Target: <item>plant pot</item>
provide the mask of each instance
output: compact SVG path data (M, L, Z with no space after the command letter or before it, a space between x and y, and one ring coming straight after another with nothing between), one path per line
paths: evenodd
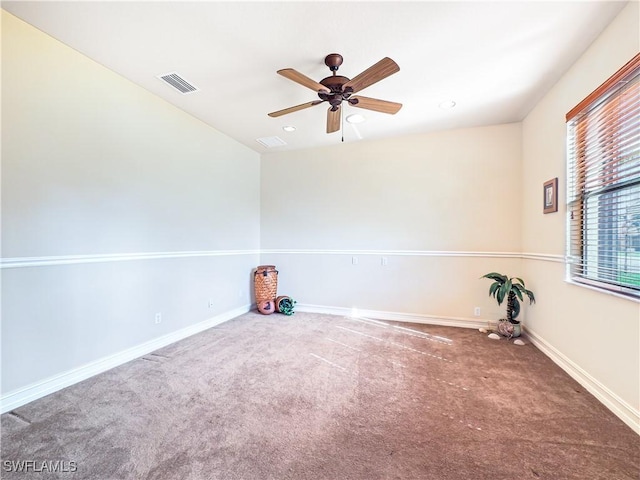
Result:
M499 321L497 327L498 333L508 338L513 338L521 336L521 323L512 323L507 320L503 319Z
M278 296L275 300L275 308L276 312L281 312L280 304L282 300L288 299L290 302L292 299L290 297L285 295L280 295L282 296Z
M276 298L275 306L276 311L285 315L289 316L294 314L294 307L297 302L288 296L280 296Z

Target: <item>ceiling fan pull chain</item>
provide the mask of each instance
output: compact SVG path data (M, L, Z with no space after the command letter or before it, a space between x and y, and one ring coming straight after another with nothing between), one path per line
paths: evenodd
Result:
M341 142L344 143L344 108L341 108Z

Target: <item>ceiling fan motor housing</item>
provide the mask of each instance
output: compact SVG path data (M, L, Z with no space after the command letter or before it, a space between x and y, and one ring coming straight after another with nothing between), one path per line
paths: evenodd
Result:
M351 93L349 92L343 92L343 85L349 81L349 78L338 75L334 75L322 79L319 83L330 89L330 93L320 92L318 94L319 98L324 101L328 101L333 107L339 106L343 100L347 100Z
M331 110L334 111L339 107L343 100L347 100L351 93L352 92L344 92L343 87L350 79L346 77L335 74L343 62L343 57L339 54L333 53L325 56L325 63L333 73L333 75L325 78L319 82L330 90L330 93L319 92L318 95L321 100L329 102L332 106Z

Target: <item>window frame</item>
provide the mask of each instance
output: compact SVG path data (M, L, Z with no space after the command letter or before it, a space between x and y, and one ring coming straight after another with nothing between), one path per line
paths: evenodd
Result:
M569 282L590 287L609 293L640 301L640 287L628 286L632 282L609 278L599 272L601 268L606 272L620 272L618 264L612 271L609 267L612 253L617 258L618 252L629 253L621 247L601 248L599 236L596 242L596 253L590 253L594 246L592 234L600 235L600 223L609 222L602 230L617 232L611 234L613 239L607 240L613 244L620 241L617 231L611 226L617 221L613 219L619 205L633 206L633 199L618 204L616 194L629 195L633 198L633 188L640 188L640 175L632 174L630 178L623 182L601 180L602 186L587 186L586 173L592 173L599 167L607 177L607 170L614 172L609 178L617 177L617 168L624 162L615 151L599 158L608 159L611 163L594 162L589 148L580 146L590 121L601 120L600 116L605 117L606 122L594 129L604 138L611 140L618 132L611 133L611 128L620 127L620 123L611 126L609 109L615 113L628 81L640 79L640 52L608 79L566 114L567 130L567 173L566 186L567 204L566 275ZM588 216L598 222L598 228L586 227L585 220ZM609 194L616 200L609 207L601 205ZM587 206L593 197L599 202L596 206ZM635 173L636 167L632 160L630 170ZM593 267L596 271L595 275L588 273ZM610 190L607 184L616 184ZM633 118L629 125L636 126ZM572 216L577 212L577 220Z

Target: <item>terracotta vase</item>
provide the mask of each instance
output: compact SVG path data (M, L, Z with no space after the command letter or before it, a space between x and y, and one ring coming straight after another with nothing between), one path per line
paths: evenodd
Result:
M275 302L272 300L261 300L257 302L257 307L259 312L265 315L268 315L274 313L275 309Z

